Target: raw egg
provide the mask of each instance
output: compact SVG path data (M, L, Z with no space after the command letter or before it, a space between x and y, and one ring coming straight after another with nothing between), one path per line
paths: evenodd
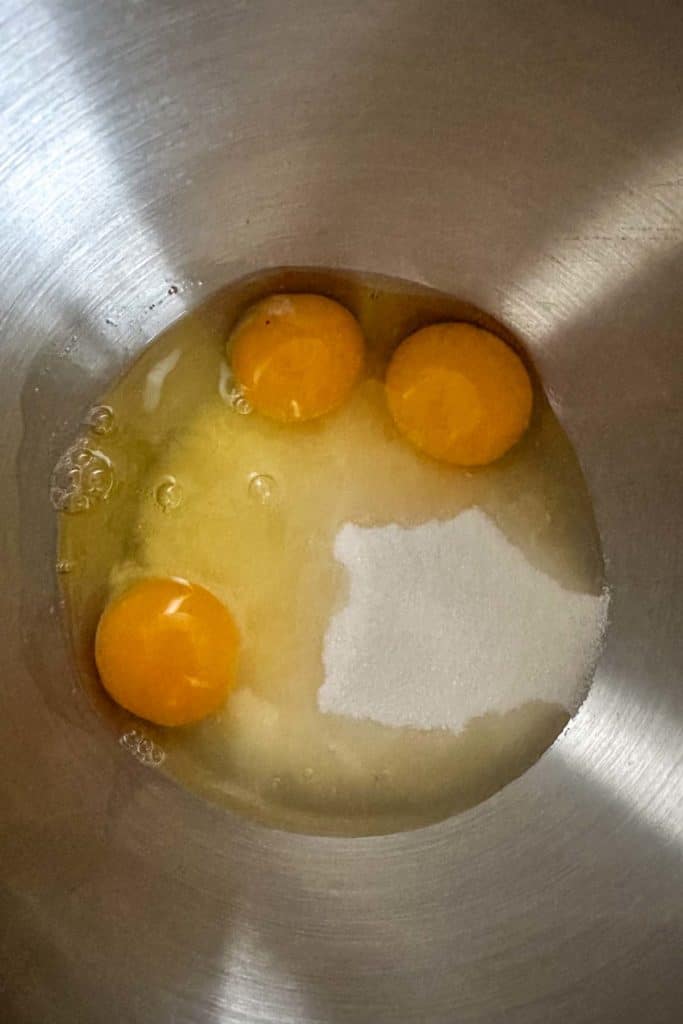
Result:
M460 466L485 465L501 457L519 440L528 426L532 407L532 389L529 375L521 360L511 348L490 332L466 323L442 323L418 330L403 341L394 354L386 375L386 392L389 409L399 431L418 449L437 460Z
M230 613L220 601L204 588L179 579L144 579L112 601L103 612L97 629L95 651L97 667L104 687L116 702L140 717L160 725L175 726L196 722L218 710L234 684L239 640L238 631Z
M59 465L70 502L60 502L59 576L76 651L92 642L92 608L107 594L94 651L102 682L114 701L163 729L139 727L144 749L128 743L131 724L101 702L137 757L155 743L163 771L212 801L273 825L318 834L391 833L428 824L482 801L530 766L562 730L586 691L604 615L603 568L588 492L571 445L536 382L528 441L497 458L525 432L533 403L530 379L501 325L456 299L406 282L342 271L288 269L234 282L168 329L101 398L82 440ZM111 486L84 492L92 482L81 466L83 450L97 453ZM458 468L495 459L484 473ZM488 331L466 324L473 315Z
M358 322L342 305L323 296L310 294L285 294L267 297L250 308L237 325L230 339L232 369L239 387L250 404L260 413L281 422L305 421L317 418L339 407L346 400L358 378L363 364L364 348L363 336Z

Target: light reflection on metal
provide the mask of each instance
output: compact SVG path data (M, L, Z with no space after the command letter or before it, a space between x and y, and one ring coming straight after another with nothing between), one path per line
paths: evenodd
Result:
M683 227L681 223L680 198L683 185L683 135L679 134L668 141L666 150L655 151L633 168L626 167L623 180L598 185L577 216L570 212L568 227L552 236L534 263L518 271L506 289L502 307L504 317L527 337L538 341L566 329L578 317L588 317L593 307L605 302L637 276L683 247Z

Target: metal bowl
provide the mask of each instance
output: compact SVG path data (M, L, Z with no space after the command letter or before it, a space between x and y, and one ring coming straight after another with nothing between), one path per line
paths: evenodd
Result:
M7 1022L360 1024L675 1021L682 1001L681 943L681 451L683 132L681 125L683 10L677 0L580 3L482 2L237 2L5 0L0 17L0 390L4 563L0 745L2 958L0 1004ZM372 839L323 839L276 832L207 805L118 747L78 691L57 605L54 515L47 496L50 471L96 395L158 331L226 281L265 266L307 264L382 272L443 289L486 309L524 338L581 459L593 495L612 592L609 639L594 685L577 718L533 770L475 809L426 830Z

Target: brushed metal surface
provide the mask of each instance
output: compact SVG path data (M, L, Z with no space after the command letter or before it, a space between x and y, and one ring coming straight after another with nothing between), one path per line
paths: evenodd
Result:
M681 799L681 448L683 136L683 9L677 0L573 2L390 2L293 2L4 0L0 12L0 452L3 548L0 769L0 1017L12 1024L196 1024L340 1024L672 1021L680 1019L683 814ZM53 515L46 496L49 471L95 396L143 344L207 292L240 273L275 264L347 266L413 279L455 293L501 317L526 340L579 452L593 492L613 594L609 639L594 686L578 717L536 767L485 804L438 826L409 834L362 840L325 840L274 832L213 809L137 763L113 742L77 693L56 610Z

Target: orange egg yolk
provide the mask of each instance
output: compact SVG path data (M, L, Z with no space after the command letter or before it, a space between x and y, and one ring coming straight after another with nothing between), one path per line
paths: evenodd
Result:
M431 457L450 464L464 466L484 465L498 459L518 441L528 426L533 402L531 381L522 361L510 347L490 332L465 323L442 323L419 330L403 341L394 353L386 375L386 392L389 409L399 431L417 448Z
M258 412L281 422L305 421L319 417L339 407L348 397L361 371L364 357L364 341L360 326L350 312L338 303L325 297L311 294L281 294L263 299L250 308L234 330L229 343L232 368L238 385L247 399Z
M219 709L234 684L239 641L238 631L230 613L220 601L204 588L178 579L146 579L113 600L104 610L98 625L95 648L96 664L104 687L116 702L138 716L160 725L175 726L196 722Z

